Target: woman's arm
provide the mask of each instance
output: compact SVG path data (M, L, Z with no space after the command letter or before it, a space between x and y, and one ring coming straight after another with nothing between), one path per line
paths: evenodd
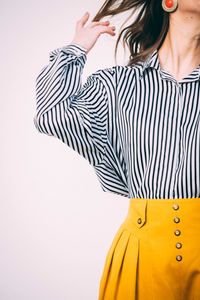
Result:
M102 161L107 140L108 93L105 84L105 70L99 70L90 75L87 79L86 83L82 86L81 77L86 59L86 50L82 47L76 44L71 44L64 47L56 49L50 52L49 59L49 64L42 69L36 79L36 113L34 117L34 124L38 131L45 134L56 137L66 144L85 158L93 165L97 165Z
M103 70L98 70L87 78L87 82L82 86L82 74L84 65L86 61L86 54L92 49L100 35L106 33L114 36L115 26L109 26L109 21L104 21L92 22L85 26L90 14L86 13L76 22L75 35L71 44L51 51L49 57L49 64L42 69L36 79L36 113L34 117L34 123L39 132L56 137L61 140L89 161L89 163L95 166L101 162L104 156L107 137L108 94L106 90Z

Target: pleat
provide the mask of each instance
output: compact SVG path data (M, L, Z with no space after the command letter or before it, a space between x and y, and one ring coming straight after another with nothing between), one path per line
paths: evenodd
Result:
M100 283L99 294L98 300L135 300L134 296L136 293L136 283L138 252L138 240L136 236L135 236L122 226L119 229L114 238L110 248L107 254L103 271Z
M104 296L108 279L111 268L114 252L115 248L121 237L124 230L123 224L122 224L117 231L113 239L110 247L107 253L105 261L103 270L100 281L99 290L99 295L98 300L103 300L105 299Z
M119 280L117 294L116 299L119 300L136 300L137 294L137 281L138 277L139 249L139 242L138 238L134 234L130 234L124 256L120 275Z

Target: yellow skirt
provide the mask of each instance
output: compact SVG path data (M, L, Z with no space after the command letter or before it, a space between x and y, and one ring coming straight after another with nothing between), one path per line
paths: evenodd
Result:
M131 198L129 204L128 212L124 221L118 229L115 235L106 257L105 263L100 281L98 300L196 300L200 300L200 198L153 199L139 198Z

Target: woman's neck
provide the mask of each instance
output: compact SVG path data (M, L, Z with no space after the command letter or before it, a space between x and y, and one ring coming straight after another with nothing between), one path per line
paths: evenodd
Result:
M164 41L158 52L161 68L169 72L178 80L182 79L198 66L200 63L200 20L199 15L191 15L187 13L183 16L180 12L177 12L176 15L170 14L170 23L168 32Z

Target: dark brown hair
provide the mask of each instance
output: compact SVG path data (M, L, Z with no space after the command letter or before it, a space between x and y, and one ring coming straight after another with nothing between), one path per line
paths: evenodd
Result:
M149 54L160 47L164 40L168 30L169 24L169 13L163 10L161 3L161 0L122 0L118 1L114 0L106 0L94 17L92 21L99 21L106 16L110 16L112 17L123 12L130 11L131 13L129 17L125 20L124 25L128 21L135 12L137 13L136 17L133 22L121 30L117 39L115 49L115 60L116 58L117 48L120 40L123 34L123 47L128 46L130 53L128 64L128 66L138 62L139 61L144 61Z

